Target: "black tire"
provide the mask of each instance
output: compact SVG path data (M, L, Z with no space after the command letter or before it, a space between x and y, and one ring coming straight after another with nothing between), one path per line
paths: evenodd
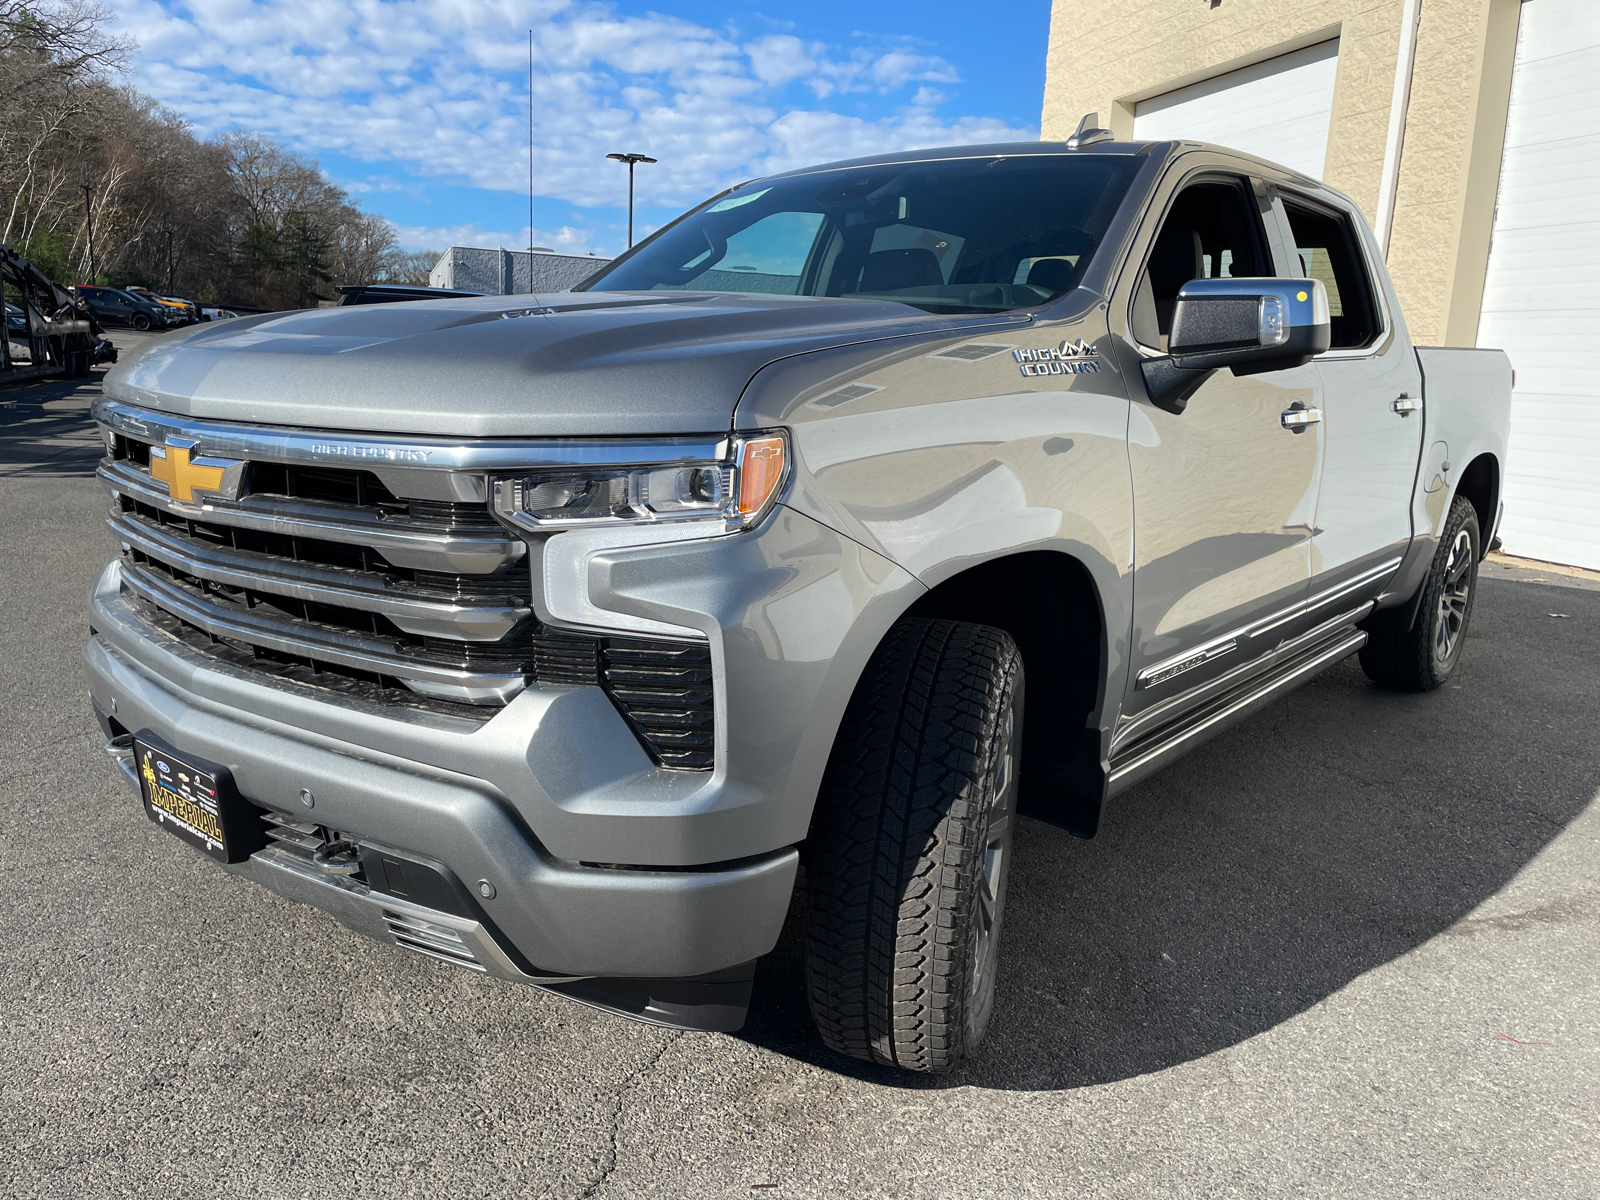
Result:
M914 618L897 623L873 656L850 703L830 760L805 850L809 919L806 964L811 1010L824 1042L835 1052L909 1070L943 1074L958 1065L982 1040L994 1007L996 968L1016 807L1024 697L1023 660L1008 633L976 624Z
M1380 623L1369 629L1369 641L1360 652L1360 664L1369 678L1385 687L1424 693L1436 689L1449 680L1460 660L1475 600L1481 538L1476 510L1468 500L1458 497L1452 505L1436 554L1422 588L1420 604L1410 628Z
M150 329L151 325L151 319L147 314L141 313L135 313L131 319L132 326L135 330L146 331Z

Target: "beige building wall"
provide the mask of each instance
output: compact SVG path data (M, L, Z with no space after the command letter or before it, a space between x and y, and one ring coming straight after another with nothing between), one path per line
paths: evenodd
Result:
M1042 126L1047 141L1069 137L1083 114L1094 110L1119 137L1130 137L1138 101L1337 36L1341 40L1323 179L1377 216L1400 47L1404 0L1226 0L1212 8L1208 0L1056 0L1052 14ZM1520 0L1421 0L1411 91L1400 158L1389 263L1413 337L1420 343L1471 345L1475 340L1497 188Z

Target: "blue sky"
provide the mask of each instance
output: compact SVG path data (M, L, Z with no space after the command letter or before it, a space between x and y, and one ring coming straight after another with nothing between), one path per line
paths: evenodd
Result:
M131 81L188 118L202 136L240 128L262 131L319 160L327 176L397 225L407 248L441 248L450 242L527 246L528 32L534 29L535 207L531 242L571 252L615 253L626 244L626 169L603 158L609 151L640 151L662 161L638 170L638 226L645 232L727 184L770 171L899 148L1037 137L1050 0L1009 0L987 5L940 0L681 0L668 4L558 0L109 0L121 27L140 43Z

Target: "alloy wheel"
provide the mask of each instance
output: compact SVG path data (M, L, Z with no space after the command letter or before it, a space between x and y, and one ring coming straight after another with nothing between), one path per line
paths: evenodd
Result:
M989 809L978 876L976 903L969 956L971 967L968 978L969 1024L976 1034L984 1029L993 1003L994 981L998 963L999 933L1017 804L1016 737L1016 705L1014 695L1007 705L994 759L985 788Z
M1461 529L1452 544L1447 562L1435 620L1434 653L1436 660L1442 664L1451 663L1458 649L1465 626L1472 582L1473 542L1468 529Z

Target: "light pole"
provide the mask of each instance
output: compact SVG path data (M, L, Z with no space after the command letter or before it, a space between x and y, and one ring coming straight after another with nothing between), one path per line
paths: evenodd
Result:
M634 176L635 165L639 163L655 164L658 160L639 153L610 153L606 158L627 164L629 170L628 245L631 250L633 244Z
M95 185L87 182L80 185L85 195L89 266L89 282L94 284L97 274L97 266L94 246L92 220L92 208L90 198Z

